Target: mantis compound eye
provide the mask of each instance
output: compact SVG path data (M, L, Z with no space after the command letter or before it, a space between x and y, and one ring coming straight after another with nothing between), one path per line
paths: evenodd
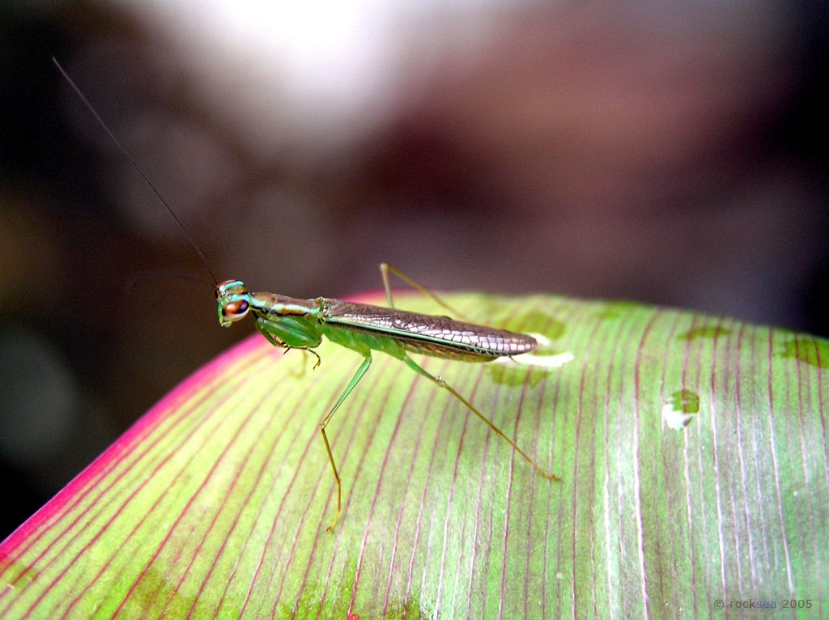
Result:
M230 321L235 321L244 317L249 312L249 303L243 300L227 302L222 308L222 313L225 318Z

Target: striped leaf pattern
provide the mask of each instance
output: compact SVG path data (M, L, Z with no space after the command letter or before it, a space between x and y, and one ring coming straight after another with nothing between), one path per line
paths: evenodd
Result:
M829 616L829 449L829 343L825 340L720 317L622 302L588 302L549 296L507 298L458 293L446 299L473 321L547 338L537 355L503 364L472 364L419 357L426 369L448 381L560 482L545 480L450 395L382 353L328 428L343 482L343 513L333 534L324 532L336 506L335 486L317 425L361 361L355 353L324 343L318 370L297 351L286 355L255 335L196 373L148 413L60 493L0 545L0 618L451 617L504 618L679 617L720 615L744 617L743 602L772 601L790 617ZM399 306L422 312L435 311L428 301L409 298Z

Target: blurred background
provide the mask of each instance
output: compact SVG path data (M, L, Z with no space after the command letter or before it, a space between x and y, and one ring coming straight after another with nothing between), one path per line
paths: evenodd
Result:
M829 210L827 206L827 10L824 2L628 2L549 3L496 0L349 0L306 2L127 0L71 2L20 1L0 3L0 490L5 498L0 538L14 529L181 379L253 329L252 323L219 329L209 275L179 229L56 71L50 57L58 58L177 212L221 279L242 278L253 288L303 297L341 297L381 287L377 263L386 260L434 290L476 289L507 293L548 292L577 296L623 298L693 308L828 335L826 278L829 274ZM203 281L168 276L191 273Z

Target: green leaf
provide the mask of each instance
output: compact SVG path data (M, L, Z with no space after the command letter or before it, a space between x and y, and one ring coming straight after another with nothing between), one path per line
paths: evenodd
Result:
M743 602L802 600L804 618L829 615L829 490L827 436L829 401L829 341L725 318L629 303L589 302L546 296L506 298L451 294L446 300L474 321L545 336L548 341L534 358L501 364L473 364L421 357L426 369L448 381L560 482L547 481L455 398L382 353L328 428L343 482L343 513L333 533L324 532L336 508L336 489L317 425L361 362L355 353L325 343L319 370L298 351L285 356L257 335L200 370L162 401L59 494L0 545L0 615L4 617L337 617L599 617L715 615L721 600L732 616ZM429 301L407 299L402 308L434 312Z

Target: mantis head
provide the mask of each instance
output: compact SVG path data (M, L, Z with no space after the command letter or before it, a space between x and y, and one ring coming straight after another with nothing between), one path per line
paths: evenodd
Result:
M216 294L218 305L218 315L221 326L228 327L234 322L244 318L248 313L250 309L250 296L244 283L240 281L232 280L227 280L218 285L216 290Z

